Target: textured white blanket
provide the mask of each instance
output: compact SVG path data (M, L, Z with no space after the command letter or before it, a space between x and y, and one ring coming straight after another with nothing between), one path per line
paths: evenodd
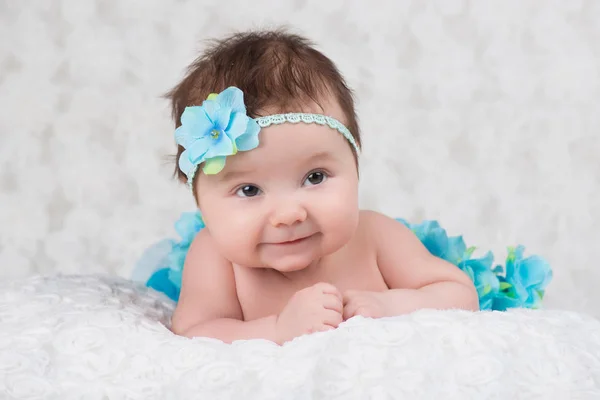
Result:
M124 280L99 276L60 276L51 278L35 277L24 281L0 285L0 398L113 399L219 399L223 398L294 399L318 398L329 399L405 398L412 399L454 398L461 399L600 399L600 321L572 312L544 311L514 311L503 313L481 313L422 311L407 316L382 320L352 319L335 331L302 337L281 347L266 341L248 341L227 345L215 340L182 338L174 335L162 324L168 324L173 303L156 293Z

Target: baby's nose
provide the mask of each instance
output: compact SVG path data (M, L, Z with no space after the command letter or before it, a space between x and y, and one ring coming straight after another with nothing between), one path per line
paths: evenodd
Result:
M294 202L290 202L278 205L271 215L270 219L270 223L275 227L283 225L290 226L295 224L301 222L305 221L307 217L307 213L306 209L299 204Z

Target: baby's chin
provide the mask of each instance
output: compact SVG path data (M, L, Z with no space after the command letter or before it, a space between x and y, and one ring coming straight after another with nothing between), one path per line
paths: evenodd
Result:
M315 246L302 252L297 252L283 255L261 257L263 264L268 268L284 273L290 273L304 270L313 266L322 259L328 256L340 248L340 246L336 246L331 249L323 243L319 246Z
M243 258L237 257L231 263L241 266L252 268L272 269L283 273L300 271L312 265L314 261L320 259L313 254L309 255L295 254L293 255L289 255L282 257L270 258L272 257L249 257Z
M237 265L252 268L272 269L284 273L288 273L301 271L313 265L315 261L321 259L321 254L315 254L315 252L306 252L308 253L292 254L275 257L262 257L256 253L253 257L237 257L232 262Z
M301 271L307 268L313 264L317 260L312 258L304 258L294 257L296 258L289 257L285 257L285 258L266 263L268 267L277 271L284 273L296 272Z

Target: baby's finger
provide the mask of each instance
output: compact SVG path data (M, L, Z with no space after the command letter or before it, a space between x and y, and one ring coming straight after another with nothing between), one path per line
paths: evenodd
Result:
M322 282L315 285L314 287L321 291L322 293L327 294L331 294L336 296L341 300L339 301L343 301L343 297L339 290L335 286L328 283L326 283Z
M331 310L325 310L324 313L322 321L324 324L336 327L343 321L343 318L341 313Z
M324 308L329 310L333 310L341 314L343 311L343 304L341 300L336 296L331 294L325 294L324 297L323 302L323 306Z
M343 312L343 320L345 321L351 318L356 315L356 310L357 310L359 306L354 302L348 302L348 303L344 305Z

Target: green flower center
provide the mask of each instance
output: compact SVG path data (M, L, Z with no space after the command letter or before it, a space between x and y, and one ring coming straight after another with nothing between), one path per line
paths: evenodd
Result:
M215 129L211 131L211 137L214 139L218 139L220 135L220 131L216 129Z

